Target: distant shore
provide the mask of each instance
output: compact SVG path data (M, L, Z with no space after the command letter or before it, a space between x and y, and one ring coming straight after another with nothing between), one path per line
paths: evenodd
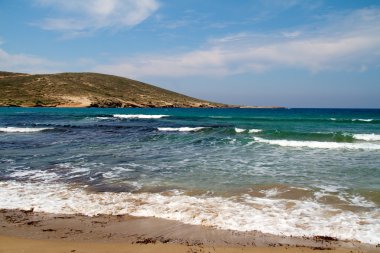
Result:
M92 106L88 104L78 102L78 103L65 104L53 105L41 105L43 106L37 105L39 106L33 105L28 106L26 105L1 105L0 103L0 108L3 107L8 107L29 108L209 108L226 109L230 108L245 109L286 109L286 107L280 106L241 106L237 105L237 106L232 105L223 107L204 107L200 106L188 107L172 107L174 106L162 107L160 106L156 107L152 106L152 107L121 107L99 106Z
M301 252L317 252L321 251L336 252L380 252L380 248L373 245L364 244L354 241L340 241L334 238L321 236L306 238L278 236L256 232L241 232L226 230L220 230L209 227L202 226L186 225L179 222L155 218L135 217L124 215L113 216L103 215L92 217L80 215L72 215L52 214L21 210L1 209L0 214L0 252L12 252L124 252L232 252L288 252L292 253Z

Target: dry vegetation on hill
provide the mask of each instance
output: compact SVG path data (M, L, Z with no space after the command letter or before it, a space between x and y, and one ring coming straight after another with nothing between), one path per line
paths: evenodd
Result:
M29 75L20 73L0 72L0 106L20 106L31 107L35 106L58 107L231 107L224 104L210 102L193 98L148 84L126 78L109 75L93 73L70 73Z

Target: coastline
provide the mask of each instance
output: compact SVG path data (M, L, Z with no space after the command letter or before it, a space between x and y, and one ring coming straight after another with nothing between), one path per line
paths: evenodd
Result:
M177 106L179 107L173 106L132 106L126 107L104 106L93 106L87 101L84 102L78 101L75 103L66 103L55 105L57 104L47 105L37 105L39 106L33 105L4 105L0 104L0 108L2 107L7 108L7 107L30 108L83 108L81 109L88 108L124 108L128 109L135 108L179 108L183 109L190 108L202 108L225 109L279 109L285 109L288 107L282 106L253 106L237 105L215 106L200 106L196 105L192 106L183 106L185 107Z
M256 232L241 232L217 229L210 227L185 224L175 221L149 217L137 217L126 215L103 215L93 216L56 214L10 209L0 209L0 252L19 252L25 249L29 252L49 252L49 248L57 252L68 252L69 247L74 252L103 252L112 250L112 252L148 252L152 251L157 252L284 252L316 252L320 251L337 252L352 252L353 250L361 252L380 252L380 248L375 245L364 244L356 241L344 241L329 237L320 236L311 238L278 236Z

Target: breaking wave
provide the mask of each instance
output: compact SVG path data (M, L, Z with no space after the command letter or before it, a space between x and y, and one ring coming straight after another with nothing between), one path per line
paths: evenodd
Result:
M374 120L372 119L352 119L352 121L354 121L355 122L356 121L367 122L371 122Z
M177 128L171 127L160 127L156 129L160 131L173 132L192 132L199 131L203 129L205 129L208 127L181 127Z
M260 129L251 129L247 132L252 133L258 133L264 131Z
M0 127L0 132L13 133L27 133L38 132L46 130L50 130L54 128L33 128L23 127L25 128L17 127Z
M353 137L354 138L358 140L373 141L380 141L380 135L372 133L373 134L354 134Z
M238 128L236 128L234 129L236 133L242 133L246 131L246 129Z
M112 116L116 118L129 119L157 119L165 117L169 117L169 115L153 115L135 114L115 114Z
M362 212L357 213L342 210L338 212L336 208L330 205L321 203L315 199L297 200L270 198L270 196L278 194L274 191L269 193L262 197L255 197L245 194L237 198L194 196L188 196L177 190L162 193L151 193L103 192L99 193L89 192L82 188L73 188L63 184L51 184L25 183L10 181L0 183L1 190L0 195L0 208L25 209L35 208L33 210L52 213L73 214L82 214L92 216L99 214L109 214L113 215L128 214L136 216L155 217L180 221L187 224L201 225L240 231L251 231L255 230L267 233L290 236L312 236L319 235L336 237L345 240L357 240L367 243L375 244L380 242L380 233L379 212L378 208L369 208ZM355 202L360 202L361 198L356 198Z
M380 150L380 144L368 143L352 143L336 142L332 142L324 141L326 142L316 141L307 141L285 140L273 140L265 139L257 137L254 137L254 140L257 142L286 147L296 147L294 148L303 147L311 148L330 149L353 149L376 150Z

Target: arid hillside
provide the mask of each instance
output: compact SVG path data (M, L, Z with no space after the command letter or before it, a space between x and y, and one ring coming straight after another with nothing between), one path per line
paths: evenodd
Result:
M148 84L130 79L116 76L93 73L76 73L42 74L32 75L20 73L0 72L0 106L14 106L33 107L37 106L50 107L232 107L228 105L201 100L177 93Z

